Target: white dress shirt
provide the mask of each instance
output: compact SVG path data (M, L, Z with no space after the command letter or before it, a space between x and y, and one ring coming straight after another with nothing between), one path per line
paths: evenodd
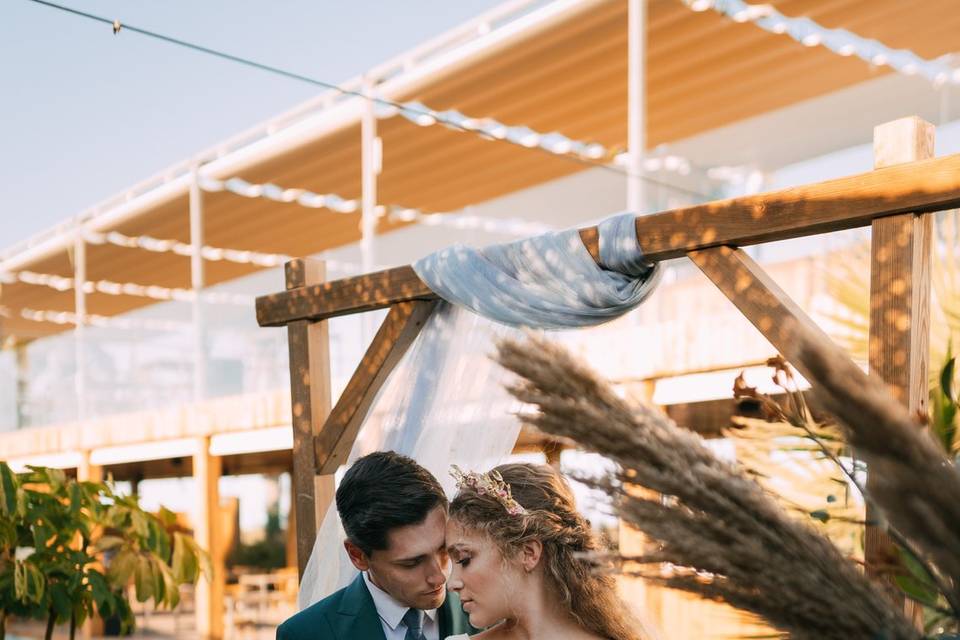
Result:
M405 640L407 628L402 619L409 608L378 587L371 581L367 572L363 572L364 581L371 595L381 622L386 640ZM439 640L439 625L437 617L437 609L424 610L422 633L427 640Z

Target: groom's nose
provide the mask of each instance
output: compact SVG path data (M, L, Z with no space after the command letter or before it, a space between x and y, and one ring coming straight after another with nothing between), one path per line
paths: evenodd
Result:
M430 585L435 586L443 585L446 581L446 554L439 554L432 557L428 567L427 580Z

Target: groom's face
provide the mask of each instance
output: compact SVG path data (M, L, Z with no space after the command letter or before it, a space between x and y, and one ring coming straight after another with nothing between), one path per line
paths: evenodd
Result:
M369 556L349 543L347 548L353 562L358 569L367 571L372 582L406 606L426 610L437 608L444 602L446 591L445 586L449 569L449 559L445 545L446 511L439 506L428 514L423 522L392 529L387 535L388 547L384 550L374 550Z

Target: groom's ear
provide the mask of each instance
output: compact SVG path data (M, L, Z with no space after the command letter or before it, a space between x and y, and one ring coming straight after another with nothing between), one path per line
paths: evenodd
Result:
M355 544L349 540L344 540L344 546L353 565L360 571L367 571L369 567L369 560L366 554Z

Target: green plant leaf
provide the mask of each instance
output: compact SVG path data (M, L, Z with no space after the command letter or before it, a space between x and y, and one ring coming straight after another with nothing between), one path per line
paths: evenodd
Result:
M58 622L64 622L69 620L73 605L70 595L62 583L58 582L54 582L50 587L51 604Z
M17 495L19 484L16 476L6 462L0 462L0 496L0 513L7 515L17 512Z
M927 585L911 576L895 576L894 580L898 587L910 598L928 607L935 607L937 604L938 592Z
M137 601L144 602L154 596L154 589L153 566L148 557L140 555L136 559L136 567L134 571L134 581Z
M77 482L71 482L68 487L68 491L70 498L70 508L69 512L71 516L77 516L84 505L84 498L83 491Z
M132 526L137 535L143 538L148 538L150 532L146 515L142 511L131 509L129 511L129 515Z
M162 569L163 563L154 557L150 557L150 563L151 565L152 591L155 603L158 608L165 600L165 583Z
M107 577L111 584L117 587L124 587L129 581L137 566L137 559L135 553L127 548L121 551L110 561L107 573Z
M941 371L940 380L940 387L943 393L951 403L955 402L955 398L953 396L953 385L955 365L955 358L949 356L949 350L948 353L948 360Z
M174 534L174 547L172 561L172 569L174 578L178 584L189 583L195 582L198 576L199 568L196 555L189 545L186 536L178 532Z
M168 529L174 527L177 522L177 515L162 505L156 515L164 527Z
M111 590L106 578L98 571L93 569L86 572L87 579L91 589L91 594L94 602L97 606L99 610L103 611L109 605L109 601L112 596Z

